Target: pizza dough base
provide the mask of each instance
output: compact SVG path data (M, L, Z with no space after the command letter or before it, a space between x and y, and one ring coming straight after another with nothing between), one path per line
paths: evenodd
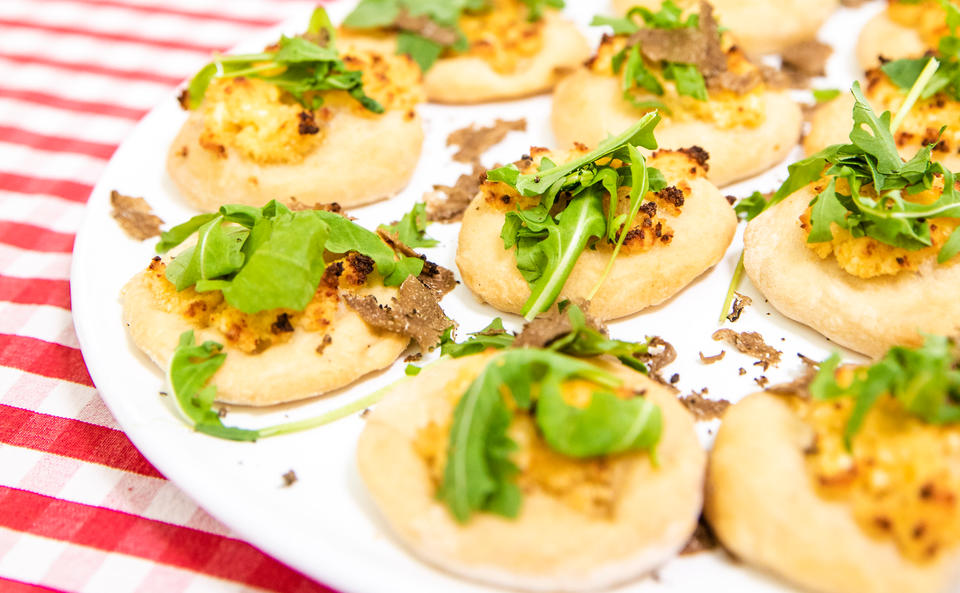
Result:
M557 12L549 11L544 14L543 46L540 52L520 62L517 69L510 73L499 73L480 57L464 56L439 59L425 75L424 84L428 99L434 102L456 104L469 104L508 99L513 99L545 92L553 88L562 74L577 67L590 57L590 49L586 40L573 23Z
M822 260L805 244L806 238L797 219L816 195L809 185L749 222L745 234L744 266L751 280L775 308L788 317L809 326L834 342L872 357L880 357L893 345L901 344L918 346L922 344L921 332L951 335L960 329L960 301L955 297L960 291L960 266L954 262L941 265L930 262L916 272L905 271L896 275L864 279L851 275L840 268L832 256Z
M740 47L750 54L777 53L790 45L806 40L815 38L819 29L840 4L836 0L713 0L721 26L728 27ZM623 15L631 6L644 6L653 10L660 9L661 0L612 0L615 14ZM680 1L680 6L685 7L696 3L692 1Z
M169 150L166 169L179 190L191 205L203 211L213 211L225 204L242 204L259 207L274 199L290 205L293 199L305 205L337 203L345 207L353 207L390 197L404 189L418 162L424 135L421 120L418 114L392 110L381 115L357 113L351 109L337 109L332 119L320 131L324 136L319 145L297 164L259 164L246 158L228 146L224 157L200 146L198 141L203 129L203 115L198 111L191 112Z
M813 431L790 408L782 398L764 392L749 396L725 412L710 458L707 479L705 515L721 542L740 559L776 574L806 589L824 593L945 593L958 575L960 554L943 555L936 563L925 565L913 563L901 555L892 541L879 540L866 535L856 522L849 507L842 503L828 501L817 494L805 466L803 451L811 442Z
M671 243L635 253L620 253L609 275L590 305L590 315L605 320L623 317L667 300L720 260L733 239L738 220L729 204L716 187L702 177L688 180L692 191L682 207L680 217L667 219L675 234ZM500 235L506 213L487 203L484 197L478 195L465 212L459 237L456 260L464 284L481 300L501 311L519 314L530 294L529 285L517 269L513 248L505 251ZM580 256L558 298L576 301L587 298L606 267L611 251L586 249ZM668 176L670 183L678 181Z
M540 491L525 494L520 516L514 520L483 513L475 514L465 526L457 523L444 505L436 500L426 464L411 445L419 429L431 422L448 423L457 400L443 391L449 382L479 374L491 355L482 354L439 362L394 388L369 416L358 443L358 470L379 510L394 534L418 556L450 572L491 584L534 591L579 591L602 588L642 575L673 556L685 545L695 528L701 505L705 455L696 436L693 419L672 394L660 385L618 363L605 365L661 407L665 429L658 447L659 469L652 466L646 454L639 454L619 499L616 521L592 519Z
M862 30L857 44L856 53L859 64L865 71L880 65L879 55L891 60L920 57L929 49L915 29L904 26L890 19L885 10L869 20Z
M331 325L324 331L308 332L298 327L288 342L271 346L259 354L247 354L230 346L219 331L211 328L197 329L178 314L165 312L158 304L150 288L149 271L139 273L128 282L121 293L124 323L134 344L166 372L183 331L194 329L196 343L210 340L223 344L227 356L224 363L211 380L217 387L217 401L239 405L266 406L313 397L345 386L371 372L388 367L407 349L409 338L372 329L355 312L342 302ZM370 291L382 302L397 290L379 287ZM326 334L332 340L319 355L316 351Z
M708 178L721 187L764 171L784 160L800 138L803 116L800 108L786 91L764 92L766 120L756 128L740 127L721 129L711 123L697 120L674 122L667 118L658 125L655 135L660 146L666 150L698 145L710 154ZM577 141L593 147L609 135L615 135L637 122L644 115L622 98L620 78L596 74L585 68L581 68L557 85L551 115L551 125L559 146L568 146Z
M836 144L848 144L850 131L853 127L852 111L855 103L853 96L847 93L817 107L811 119L811 126L809 134L804 138L803 145L805 153L809 156L829 146ZM952 152L948 153L935 151L931 154L933 160L942 164L950 171L960 170L960 154ZM918 141L912 141L898 147L898 151L902 157L908 160L914 156L924 145ZM922 135L913 137L922 139Z

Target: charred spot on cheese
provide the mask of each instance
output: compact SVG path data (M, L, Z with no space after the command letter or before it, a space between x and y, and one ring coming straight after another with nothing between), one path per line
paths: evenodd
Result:
M836 223L831 224L832 240L805 244L822 260L832 255L840 268L851 275L865 279L894 275L904 272L915 272L926 266L935 263L940 250L951 234L960 224L960 218L934 218L929 221L931 245L919 250L911 250L886 244L874 238L865 236L855 237L847 230L840 228ZM927 204L938 200L943 191L943 179L941 175L936 175L931 189L911 195L905 192L902 197L908 201ZM808 237L812 227L810 220L813 207L808 207L799 218L799 225ZM848 192L846 180L837 179L836 186L837 192ZM868 197L876 198L871 185L865 185L859 191Z
M932 425L908 414L896 399L884 395L874 404L848 450L843 438L844 430L854 404L851 398L820 401L792 398L789 405L814 431L813 440L805 450L807 472L819 495L826 499L848 505L860 527L870 536L894 542L903 556L917 563L933 562L941 556L941 552L960 543L960 514L956 511L960 500L960 475L955 470L960 464L960 429L955 425Z
M343 90L320 91L324 106L315 111L307 111L280 87L262 80L237 77L214 79L208 87L200 108L203 118L203 128L199 140L201 147L225 158L228 148L237 151L242 157L260 164L295 164L300 162L323 141L324 129L337 112L347 111L363 117L380 117L367 110ZM373 52L354 51L340 56L349 69L363 71L364 92L388 110L410 110L424 99L419 70L407 56L382 56Z

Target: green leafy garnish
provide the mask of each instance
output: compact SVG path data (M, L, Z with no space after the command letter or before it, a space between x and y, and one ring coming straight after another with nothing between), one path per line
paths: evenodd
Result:
M644 450L653 452L662 432L662 417L659 407L642 397L621 400L612 390L623 384L617 376L588 362L546 350L522 349L506 351L495 356L471 385L456 406L449 438L448 459L438 496L448 507L457 521L466 523L474 512L485 511L515 518L522 503L522 494L514 479L519 470L509 457L516 446L507 433L515 409L533 412L536 424L548 446L561 454L581 458ZM581 409L567 404L562 395L563 384L573 378L593 383L596 388L587 407Z
M305 37L281 37L275 50L268 50L255 54L219 55L196 74L187 87L186 104L189 109L195 109L199 107L213 79L242 77L258 79L274 85L290 94L292 98L309 110L315 110L324 104L320 91L339 90L345 91L366 109L375 113L382 113L384 109L382 105L365 94L363 87L362 72L347 69L334 45L333 30L324 9L318 6L311 18L311 28L320 27L326 34L327 45L320 45ZM321 32L310 30L308 34Z
M196 431L222 439L251 442L259 439L298 432L322 426L361 411L380 400L386 391L392 388L394 384L342 407L311 418L255 429L248 429L225 426L219 414L212 409L216 394L216 386L208 383L225 361L227 355L221 351L223 345L210 341L196 346L193 330L182 333L178 345L174 352L168 372L168 380L180 409Z
M544 159L538 172L521 175L519 169L513 164L487 172L487 179L507 184L524 196L540 196L540 202L532 208L508 212L501 234L505 249L515 248L517 267L531 287L531 294L523 308L523 314L529 320L546 311L554 304L577 260L584 249L602 240L620 246L648 190L661 191L667 183L659 170L648 168L636 146L652 149L658 147L652 131L661 119L655 111L646 115L624 132L601 142L597 149L568 163L558 166ZM627 214L616 215L619 209L618 187L631 187ZM554 206L561 192L571 199L558 213ZM615 168L611 164L615 159L622 165ZM609 195L605 212L604 198Z
M812 243L830 241L833 237L832 224L848 231L854 237L870 237L885 244L914 251L932 246L930 219L941 217L960 218L960 194L955 187L955 174L930 158L936 141L926 146L907 162L900 157L894 137L896 128L916 101L920 91L937 69L937 61L931 58L915 83L896 118L886 111L878 117L863 95L859 83L855 82L851 90L855 100L850 143L834 145L788 166L789 176L761 209L758 197L751 196L750 200L738 213L747 211L751 218L782 201L797 191L822 178L828 178L829 182L811 202L811 230L806 241ZM937 175L943 178L943 192L935 202L928 204L912 202L905 197L931 189ZM938 252L938 263L943 263L960 253L960 235L955 231ZM742 254L729 289L720 319L722 323L742 272ZM837 180L845 180L848 194L838 189ZM873 198L860 191L866 186L871 186Z
M638 109L647 110L659 108L670 114L661 101L638 100L635 90L642 90L657 96L663 96L665 91L661 81L654 72L658 69L663 80L674 80L678 96L689 96L701 101L709 100L705 80L697 65L663 60L651 61L654 70L650 69L642 54L642 42L636 42L629 45L612 57L611 65L614 73L622 73L622 97ZM632 35L644 29L669 30L700 27L699 14L691 14L683 19L683 10L671 0L666 0L658 11L654 12L644 7L632 7L624 17L617 18L600 15L595 16L590 25L611 27L615 35Z
M750 221L761 213L767 206L767 198L758 191L754 191L750 196L741 199L734 205L734 209L738 217L742 220Z
M925 335L923 347L913 348L898 346L891 348L878 362L854 369L851 381L838 382L836 372L841 361L840 354L835 354L823 362L808 389L815 400L830 400L842 397L854 398L854 406L843 433L847 448L851 447L852 439L860 429L869 411L879 398L888 395L898 401L908 413L929 424L940 425L960 422L960 350L955 340L938 335Z
M190 330L181 334L178 345L173 354L168 373L168 380L180 409L191 422L196 430L216 437L244 441L256 440L258 432L243 429L227 427L223 425L218 413L211 409L216 395L216 386L206 384L225 362L226 354L222 353L222 345L208 340L200 345L195 345L194 331Z
M381 229L397 236L400 242L412 248L425 247L434 247L440 242L425 235L428 223L425 203L419 202L397 222L390 225L381 225Z
M166 276L179 291L192 286L199 292L221 290L228 305L248 314L279 307L302 311L313 297L326 267L325 253L342 254L354 251L370 257L387 286L399 286L409 275L420 275L424 262L418 258L399 256L374 233L335 213L313 210L293 212L278 202L272 201L262 208L234 205L222 206L217 214L203 214L164 232L156 250L162 254L196 233L198 243L185 249L167 266Z
M945 22L950 32L939 40L937 54L942 62L938 71L921 87L920 99L928 99L939 93L945 93L952 101L960 101L960 34L960 7L950 0L938 0L946 13ZM914 87L929 59L925 57L895 60L884 64L880 67L893 84L904 90L909 90Z
M830 101L838 97L842 92L838 89L813 89L812 93L814 100L818 103L822 103Z
M583 357L606 355L616 357L625 365L641 373L647 373L647 367L638 357L648 353L650 340L642 342L630 342L612 339L590 325L582 309L578 306L565 301L560 304L565 305L559 313L566 316L570 326L570 330L546 345L546 349L574 356ZM483 330L471 334L469 339L461 343L454 342L452 335L452 328L445 333L441 341L441 354L457 358L482 352L489 349L500 350L513 347L518 336L504 330L501 318L496 318Z
M361 0L354 10L345 19L344 26L356 29L372 29L393 28L398 31L397 54L408 54L419 66L423 72L427 72L444 52L466 52L469 48L469 42L458 24L463 14L473 14L492 10L492 4L487 0ZM564 0L522 0L527 8L528 21L541 20L545 8L563 8Z

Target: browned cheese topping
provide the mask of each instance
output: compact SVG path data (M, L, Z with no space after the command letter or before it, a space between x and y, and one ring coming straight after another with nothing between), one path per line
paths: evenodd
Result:
M158 258L154 258L148 268L148 280L156 302L162 310L179 315L197 329L213 328L221 334L227 345L248 354L258 354L273 345L288 342L295 331L321 332L329 328L337 312L340 288L353 289L363 286L373 269L373 260L358 254L350 254L345 258L329 264L312 300L302 312L289 309L274 309L252 314L245 313L227 304L221 291L198 292L192 287L179 292L165 276L166 264Z
M931 157L936 161L939 157L960 153L960 130L957 125L960 115L960 103L949 98L946 93L941 92L929 98L919 99L905 117L894 138L898 147L924 145L936 143ZM867 98L878 113L887 110L894 114L899 113L906 97L906 93L891 82L883 71L876 67L866 73L867 83L865 93ZM941 136L940 129L946 127Z
M823 260L833 255L840 268L852 275L866 279L908 271L916 271L926 265L934 265L940 249L960 222L958 218L936 218L930 220L930 225L932 245L920 250L911 250L886 244L870 237L853 237L850 232L834 224L830 225L834 238L830 241L805 244ZM936 176L932 189L913 195L903 194L904 199L923 204L931 203L939 199L943 188L942 176ZM810 218L812 210L809 206L799 219L801 227L808 236L811 229ZM846 180L836 179L836 189L837 193L850 193ZM876 195L871 185L865 185L860 190L862 194L875 199ZM826 182L821 181L813 189L818 193L826 187ZM950 265L955 259L943 265Z
M552 497L572 509L599 520L615 520L618 503L633 466L646 453L631 453L588 459L577 459L560 454L550 449L540 436L532 417L527 412L517 412L514 417L507 434L519 445L510 458L520 471L516 481L526 495L536 492ZM427 465L435 489L442 481L446 463L450 424L431 422L417 432L413 447ZM563 396L570 405L585 407L595 389L594 385L585 381L570 381L563 385ZM450 382L444 389L451 399L451 409L462 393L466 391L479 369L465 369L458 378ZM621 389L616 395L627 398L635 396L627 390Z
M887 16L894 22L917 31L929 48L933 49L937 48L941 38L949 34L949 30L946 24L946 14L939 2L935 0L922 0L918 2L907 2L892 0L887 9Z
M678 121L698 120L711 122L724 129L739 127L757 127L766 119L761 95L766 89L763 71L751 62L726 34L719 34L710 4L700 3L700 27L669 30L643 29L632 35L605 35L594 57L587 64L593 73L608 76L623 76L613 70L612 58L628 46L639 44L647 67L660 81L666 91L662 97L649 96L665 103L671 113L662 113L664 118ZM678 95L673 81L663 80L661 60L692 64L696 65L707 82L709 101L701 101L691 97Z
M502 74L508 74L514 72L533 56L543 50L543 31L545 19L530 22L528 18L528 7L522 0L491 0L492 9L475 14L465 14L460 20L459 24L470 45L467 55L483 59L495 71Z
M687 179L705 176L708 154L699 147L677 150L658 150L647 160L648 165L659 169L667 179L681 179L658 192L649 192L626 233L621 253L637 253L671 243L674 235L670 222L681 215L684 202L690 198L692 191ZM504 212L535 207L539 202L539 196L524 197L506 184L485 180L480 184L480 194L488 205ZM576 143L574 150L564 152L535 147L516 164L522 174L536 172L543 157L556 163L561 164L588 152L588 147ZM619 187L618 214L628 213L630 187ZM560 193L553 207L557 212L566 206L570 196ZM601 250L612 250L613 246L609 241L602 241L597 248ZM609 158L601 159L598 164L605 165L609 163Z
M112 209L111 215L129 237L141 241L161 234L160 227L164 221L153 213L152 209L145 199L137 197L126 196L113 189L110 198Z
M884 395L869 412L861 429L853 438L851 451L847 449L842 435L853 406L853 399L847 398L824 402L790 397L793 408L813 430L812 442L805 452L807 471L819 494L829 500L842 502L850 507L857 522L867 534L878 539L892 541L906 558L919 563L936 561L943 550L956 545L960 538L960 426L932 426L906 413L898 401Z
M260 164L297 164L323 141L325 128L338 112L347 111L357 116L375 118L380 116L365 109L343 90L322 91L323 106L315 111L306 110L287 93L269 82L240 77L216 79L209 86L199 109L203 115L203 129L199 141L201 146L219 156L226 157L228 148L235 150L243 157ZM408 119L416 117L415 106L424 100L419 69L408 56L384 55L372 52L352 51L341 56L348 69L363 71L364 91L388 110L403 111Z

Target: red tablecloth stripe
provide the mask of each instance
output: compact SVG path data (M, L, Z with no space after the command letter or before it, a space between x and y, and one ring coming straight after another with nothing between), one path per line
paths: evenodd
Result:
M166 49L184 50L207 54L217 51L222 51L226 49L217 44L209 44L196 41L188 41L172 39L164 39L140 37L135 34L118 33L94 30L80 26L57 25L18 19L0 18L0 26L37 30L56 35L76 35L96 38L102 41L109 41L127 43L132 43Z
M74 202L85 203L89 197L93 187L88 184L62 179L43 178L8 172L0 172L0 190L15 192L25 194L43 194L57 197Z
M96 6L113 7L144 12L151 14L163 14L187 17L194 19L210 20L218 22L222 22L259 27L268 27L276 24L274 19L265 18L247 17L218 13L189 10L158 4L141 5L124 2L120 0L70 0L73 2Z
M0 334L0 365L20 369L27 372L93 387L93 383L87 370L80 350L30 337L6 334Z
M82 140L65 136L59 136L47 135L11 126L0 125L0 137L5 142L18 144L41 150L75 153L108 160L116 149L116 145L112 144Z
M0 301L9 302L20 304L48 305L69 309L71 308L69 281L63 280L13 277L0 275Z
M172 76L146 70L129 70L102 65L62 60L46 56L31 54L14 54L0 51L0 59L6 60L20 64L40 65L63 69L72 72L80 72L108 76L119 79L143 81L175 86L181 82L182 77Z
M48 587L30 584L0 577L0 590L4 593L62 593L62 591Z
M34 225L0 220L0 243L35 251L57 253L72 253L75 235L71 233L62 233Z
M304 591L304 578L272 558L264 555L245 542L185 527L162 522L119 511L59 499L16 488L0 486L0 526L31 534L112 552L130 555L197 572L283 593L298 593ZM312 591L330 593L330 589L314 583Z
M123 432L105 427L77 420L44 414L21 408L0 404L0 442L98 464L150 477L163 478L162 474L153 467L132 444Z
M65 98L57 95L38 91L6 88L0 86L0 98L8 98L61 109L65 111L106 115L134 120L138 120L146 114L148 110L131 108L114 104Z

